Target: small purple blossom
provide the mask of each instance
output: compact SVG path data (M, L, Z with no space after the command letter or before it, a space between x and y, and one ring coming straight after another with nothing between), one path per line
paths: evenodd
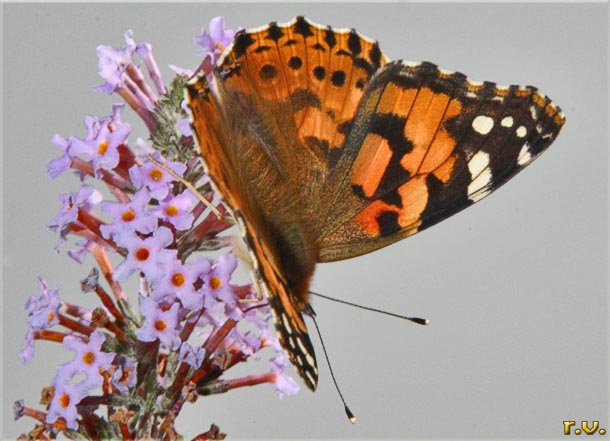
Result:
M100 209L104 212L111 215L114 219L111 224L103 225L99 228L103 237L107 239L111 237L115 237L122 234L129 234L135 231L145 234L151 233L157 226L157 218L145 209L151 198L149 191L144 188L135 194L130 202L124 203L106 201L100 204Z
M169 193L171 188L170 183L177 180L164 170L148 159L142 166L135 165L129 169L129 175L134 185L139 189L146 186L150 191L151 197L160 200L164 199ZM157 153L154 158L161 162L181 177L186 169L186 165L179 162L167 162L160 157Z
M58 176L67 170L70 166L72 162L72 158L68 151L70 144L68 140L62 137L58 134L56 134L52 137L51 142L61 150L62 154L63 155L50 161L47 166L47 172L52 179L56 178Z
M62 208L58 214L47 226L50 231L55 232L62 229L72 222L76 222L78 217L78 209L90 210L102 200L102 195L94 187L87 185L80 186L79 192L65 194L60 196L59 199L62 204Z
M158 207L153 212L157 217L171 223L179 231L187 230L191 227L194 220L194 215L190 212L197 200L190 190L186 190L177 196L170 195L160 202Z
M183 342L180 347L179 358L180 361L185 362L197 369L201 364L205 355L205 351L202 347L198 346L194 347L187 343L188 342Z
M124 261L119 264L115 270L114 277L118 280L125 280L136 270L142 271L148 279L149 283L155 283L163 277L163 273L160 269L169 262L174 260L176 255L176 250L169 250L164 248L173 242L174 237L171 231L166 227L161 227L153 233L153 236L143 239L136 235L121 235L119 245L128 249L128 254Z
M143 341L153 341L157 339L169 348L176 348L180 343L177 330L179 303L174 303L170 308L160 305L151 298L142 298L140 304L140 308L141 312L144 317L144 325L136 330L136 334L139 339Z
M61 417L65 419L67 427L76 431L78 427L76 420L78 414L76 405L88 394L87 386L81 383L74 384L63 381L57 377L55 379L60 381L54 381L53 385L55 389L53 398L50 405L46 418L46 422L50 424L54 423L57 419Z
M59 298L59 294L57 289L48 290L46 282L40 276L38 279L39 283L40 297L30 297L26 303L25 308L28 312L28 323L33 330L45 329L51 327L59 322L58 315L62 303Z
M230 305L235 304L237 298L230 283L230 279L237 266L237 260L233 254L229 253L219 257L211 273L203 278L206 287L213 298L220 300ZM210 306L210 302L206 299L206 307Z
M102 386L103 378L100 373L100 369L105 370L109 369L116 354L112 353L103 352L101 348L106 339L105 335L99 330L95 330L89 337L89 342L85 343L82 339L71 336L66 336L63 341L64 347L75 352L75 356L73 360L59 367L58 372L61 370L62 373L58 375L65 379L73 378L76 374L83 374L87 377L84 381L89 388Z
M98 73L105 81L104 85L94 86L94 90L109 94L117 92L144 121L151 131L156 129L156 123L151 112L158 102L158 98L147 83L141 71L134 62L133 57L136 52L140 55L149 69L149 73L161 94L166 92L163 85L160 72L152 55L152 49L145 43L136 45L134 40L132 31L128 30L124 35L126 44L121 49L103 45L98 46L97 50L98 58Z
M136 369L136 364L134 360L128 357L122 356L117 364L117 368L112 377L111 382L116 389L122 393L126 394L131 387L135 386L137 380Z
M104 45L97 46L98 64L98 74L107 81L103 85L97 86L93 89L109 94L124 86L124 74L127 67L132 62L132 58L135 51L136 45L133 36L133 31L129 30L124 33L125 45L119 49Z
M275 376L274 383L276 390L281 398L284 395L292 395L298 392L300 388L296 382L284 372L286 368L290 366L290 362L284 353L278 353L278 355L271 359L271 371Z
M74 137L70 137L70 144L68 151L71 156L81 156L91 160L94 170L95 176L100 178L102 169L114 169L118 164L120 159L118 147L126 143L127 138L131 132L131 126L127 123L123 123L120 119L120 114L125 105L121 104L119 105L114 105L112 113L106 118L98 118L90 117L85 120L85 126L88 130L86 137L82 140Z
M219 58L222 53L232 42L236 32L235 30L225 28L225 21L224 17L215 17L210 20L209 25L209 32L203 27L200 34L194 37L194 42L203 48L202 55L205 57L211 57L213 63Z
M23 364L29 364L33 360L34 356L34 341L35 343L34 335L34 331L30 328L26 331L25 340L25 346L18 353L19 358Z
M67 252L68 256L77 262L82 264L85 258L89 255L90 251L90 247L94 242L88 239L86 239L76 242L77 248L72 249Z
M152 79L155 86L160 94L165 94L167 91L163 83L161 72L153 55L153 51L152 46L148 43L141 43L136 45L135 51L140 57L144 62L149 73L150 78Z
M207 274L210 270L211 265L208 259L201 257L185 264L177 258L165 265L163 277L156 283L152 295L155 300L165 298L169 295L171 297L177 296L185 308L195 311L203 308L203 300L204 292L195 289L194 284L200 276Z

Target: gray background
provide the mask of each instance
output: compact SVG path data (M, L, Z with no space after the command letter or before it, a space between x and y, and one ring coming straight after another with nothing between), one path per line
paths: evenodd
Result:
M22 306L29 295L37 293L36 275L42 275L71 302L85 302L76 284L92 266L92 260L80 267L64 255L54 256L55 237L43 228L58 210L57 195L77 188L77 180L67 175L50 182L43 166L59 152L48 141L54 133L84 135L81 121L85 114L104 116L118 98L94 93L89 87L102 83L97 74L96 44L122 45L122 32L132 27L137 41L150 41L167 80L171 77L166 64L195 68L199 61L191 38L215 15L225 15L229 26L250 27L303 14L319 23L352 28L378 40L388 57L432 61L444 68L462 71L474 79L538 86L563 108L568 123L548 153L488 199L421 234L377 252L353 260L318 266L313 288L328 295L432 320L427 328L315 299L315 306L335 371L358 422L354 427L347 422L318 348L321 371L319 389L314 395L304 388L299 394L279 400L270 386L234 391L226 395L206 398L185 408L177 427L188 438L217 423L234 438L445 437L562 437L562 420L597 420L609 431L608 411L608 4L473 5L427 4L322 4L50 5L4 5L3 162L4 270L3 293L3 385L4 437L11 438L33 426L33 420L12 421L11 402L20 397L35 405L40 389L52 379L55 364L66 361L68 354L52 344L37 344L35 362L23 368L16 356L26 329ZM123 117L135 126L131 140L146 133L130 111ZM249 374L257 365L247 365L236 373Z

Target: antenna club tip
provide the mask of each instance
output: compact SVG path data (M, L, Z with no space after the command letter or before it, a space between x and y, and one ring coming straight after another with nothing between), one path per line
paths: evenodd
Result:
M422 325L427 325L431 322L428 319L416 317L411 317L413 318L409 318L409 320L417 324Z
M356 422L356 418L349 408L345 404L345 412L350 422L350 423L355 424Z

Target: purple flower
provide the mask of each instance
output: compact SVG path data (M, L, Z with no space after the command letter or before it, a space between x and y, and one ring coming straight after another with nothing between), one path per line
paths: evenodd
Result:
M230 279L232 274L236 268L237 264L237 260L233 254L229 253L219 257L216 264L211 273L203 278L206 288L213 298L220 300L228 304L235 304L237 299L230 284ZM207 298L205 307L211 306Z
M162 278L164 273L163 266L175 259L177 254L176 250L168 250L164 248L171 244L174 239L172 232L166 227L161 227L154 232L152 237L142 239L136 235L121 235L119 245L127 248L128 254L124 261L117 266L114 275L117 280L126 280L135 270L140 270L146 275L148 282L153 284Z
M33 330L46 329L60 322L58 318L59 309L62 303L59 298L59 294L57 289L48 290L46 283L41 277L38 277L39 283L40 295L38 298L31 296L25 304L25 308L28 312L28 323Z
M119 391L124 394L127 394L129 389L135 386L137 379L136 370L136 364L134 360L128 357L122 356L117 365L117 369L113 375L111 381L112 385Z
M153 341L157 339L169 348L176 348L180 342L177 330L179 304L175 303L170 307L160 305L151 298L142 298L140 305L140 310L145 319L144 325L136 330L136 336L142 341Z
M58 369L58 375L64 379L70 379L79 374L85 374L86 378L84 382L89 388L100 387L103 383L103 378L100 373L100 369L105 370L109 369L116 354L104 352L100 349L105 341L106 337L101 331L96 330L89 336L89 342L85 343L82 339L71 336L66 336L63 341L63 346L68 349L76 352L74 360L62 365Z
M107 225L101 225L100 230L103 237L107 239L111 237L115 237L121 234L132 233L135 231L145 234L151 233L157 226L157 219L145 209L151 198L150 194L146 189L142 189L134 195L132 200L126 203L112 202L101 202L100 209L104 212L110 214L114 219L112 223Z
M300 389L298 385L292 378L285 374L285 368L291 365L284 353L278 353L278 355L271 359L271 372L275 375L274 384L280 398L284 395L293 395Z
M200 290L195 290L194 284L200 276L209 272L211 266L209 260L205 258L198 258L187 264L184 264L177 258L165 265L163 278L156 283L153 293L153 299L159 300L170 294L178 297L185 308L196 311L203 307L203 297L204 293Z
M161 73L156 61L153 55L153 51L152 46L148 43L141 43L136 46L135 51L141 58L145 64L151 79L152 79L155 86L160 94L166 94L167 91L163 83Z
M196 71L204 71L211 88L215 93L215 84L213 80L213 69L214 65L224 51L232 42L236 32L235 30L225 29L224 17L216 17L210 20L209 29L209 33L203 27L200 35L194 36L194 43L202 47L203 60Z
M243 333L239 328L234 328L231 333L231 335L236 343L240 345L241 352L247 356L251 356L260 350L262 344L260 339L254 332L250 331Z
M34 335L34 331L29 327L25 336L25 340L26 344L24 348L21 349L18 353L19 358L23 364L28 364L33 360L34 356L34 341L35 343Z
M179 195L174 196L170 193L164 200L160 201L159 206L152 212L159 218L165 220L173 224L176 229L180 231L188 230L192 225L194 219L194 215L190 211L197 200L190 190L187 189Z
M85 258L89 253L89 248L94 242L88 239L87 239L76 242L77 248L69 250L67 253L69 257L70 257L77 262L82 264Z
M179 75L185 76L189 78L193 76L194 72L190 69L181 68L181 67L171 64L167 66L174 72Z
M85 126L88 130L86 137L82 140L74 137L70 137L70 144L68 151L71 156L82 156L88 159L91 159L96 177L101 177L101 171L103 168L108 169L113 169L118 165L120 158L118 147L126 142L128 136L131 132L131 126L127 123L121 122L120 117L124 104L118 104L113 106L113 111L108 117L102 118L88 117L85 121Z
M148 159L142 166L135 165L129 169L130 178L137 189L144 187L148 188L152 197L159 200L164 199L169 193L171 188L170 183L177 180L164 170ZM179 162L166 162L160 155L156 154L155 159L161 162L181 177L186 169L186 165Z
M93 89L109 94L124 86L124 81L125 71L130 63L132 63L132 59L136 46L133 36L133 31L129 30L124 34L125 44L122 48L115 48L104 45L97 46L98 64L98 74L106 81L103 85L97 86Z
M72 158L68 152L70 142L56 133L50 141L61 150L62 156L59 157L50 161L47 166L47 172L52 179L56 178L58 176L64 172L71 166Z
M72 222L76 222L78 217L78 209L90 210L102 200L102 195L94 187L87 185L82 185L77 193L70 193L62 195L59 198L62 204L62 208L58 214L47 226L50 231L55 232L62 229Z
M78 427L76 420L78 414L76 406L88 393L88 389L83 383L73 384L63 381L63 379L56 377L53 383L55 389L53 398L50 405L46 418L46 422L50 424L54 423L58 418L63 417L65 420L68 428L76 430Z
M205 350L200 346L194 347L187 343L188 342L183 342L180 347L179 358L180 361L185 362L197 369L201 364L203 360L205 354Z
M211 19L209 25L209 32L206 31L205 27L202 28L201 34L194 37L194 42L203 48L202 55L205 57L211 57L213 64L219 58L222 53L232 42L235 35L236 31L231 29L225 29L225 21L224 17L216 17Z

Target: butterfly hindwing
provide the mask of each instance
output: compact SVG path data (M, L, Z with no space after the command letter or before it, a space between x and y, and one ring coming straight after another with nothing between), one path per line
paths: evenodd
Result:
M373 251L424 229L454 214L486 196L527 165L547 147L558 134L564 119L559 109L533 87L498 86L494 83L473 83L462 74L443 71L430 63L408 63L396 61L383 66L370 83L336 165L331 171L328 182L328 199L324 200L326 230L321 236L320 261L328 261L342 259Z

